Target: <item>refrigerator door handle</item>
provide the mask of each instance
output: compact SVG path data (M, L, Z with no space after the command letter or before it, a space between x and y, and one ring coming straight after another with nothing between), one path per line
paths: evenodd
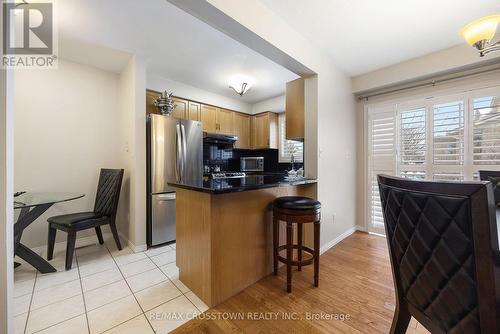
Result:
M182 137L181 133L180 126L178 123L176 126L176 142L177 146L176 151L176 165L175 163L176 168L175 173L176 171L176 180L177 182L181 181L181 168L180 166L182 162L181 163L182 143Z
M168 193L166 194L161 194L157 195L159 201L167 201L176 200L176 193Z
M187 163L187 152L186 135L185 128L183 124L181 124L182 143L182 163L181 178L185 177L184 176L185 170L185 166Z

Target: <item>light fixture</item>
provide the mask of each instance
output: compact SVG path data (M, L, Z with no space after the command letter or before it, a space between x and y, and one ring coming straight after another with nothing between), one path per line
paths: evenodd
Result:
M492 42L492 40L496 33L497 27L500 22L500 14L488 16L475 20L463 27L460 31L460 35L466 40L468 44L476 48L479 52L480 58L487 54L494 51L500 51L500 41Z
M248 77L240 75L236 75L238 76L233 76L229 81L229 88L233 89L238 95L242 96L252 87L253 83L253 81Z

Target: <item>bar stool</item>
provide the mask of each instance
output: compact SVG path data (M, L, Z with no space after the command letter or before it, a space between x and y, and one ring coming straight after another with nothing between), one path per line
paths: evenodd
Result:
M278 275L278 261L287 265L287 292L291 292L292 288L292 266L297 266L298 271L301 271L302 266L309 265L314 263L314 286L318 288L319 280L319 263L321 203L311 198L294 196L277 197L273 202L273 238L274 260L274 275ZM314 223L314 250L303 245L303 224ZM286 222L286 245L279 245L279 224L280 220ZM297 224L297 244L293 244L293 224ZM297 249L298 253L297 260L293 261L293 249ZM303 251L312 256L310 258L303 260L302 255ZM279 255L279 252L286 249L286 258Z

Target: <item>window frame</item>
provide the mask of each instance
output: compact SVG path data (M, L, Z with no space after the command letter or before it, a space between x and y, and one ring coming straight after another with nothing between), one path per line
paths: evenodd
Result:
M302 147L302 158L298 160L294 160L294 163L304 163L304 142L302 141L290 140L286 139L286 114L281 112L278 116L278 163L291 163L291 155L285 155L281 153L284 152L285 143L289 141L294 142L301 143Z
M479 170L486 169L500 171L500 165L475 165L473 159L473 127L474 99L491 95L500 97L500 83L486 88L471 89L458 93L448 91L429 97L422 95L418 97L394 98L393 100L373 103L365 103L364 108L364 153L365 161L364 165L365 215L365 227L369 233L384 234L383 230L371 227L371 180L372 169L370 165L370 112L376 112L377 110L395 108L396 139L395 154L395 175L400 176L404 166L411 166L413 170L424 171L426 179L433 179L435 172L451 172L456 171L461 172L464 181L472 181ZM433 106L454 101L463 101L463 118L464 133L463 144L463 164L453 165L434 165L433 157L434 117ZM401 143L401 112L405 110L417 109L425 108L426 121L425 125L426 129L426 157L423 165L401 165L400 147Z

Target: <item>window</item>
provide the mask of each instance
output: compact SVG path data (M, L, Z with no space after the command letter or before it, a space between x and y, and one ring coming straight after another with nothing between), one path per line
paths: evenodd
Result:
M281 113L279 116L279 162L284 163L291 162L291 156L293 155L295 162L303 163L303 142L299 141L289 140L286 139L286 120L285 113Z
M383 233L383 225L377 181L377 175L381 173L415 179L424 179L446 181L461 181L478 179L478 171L482 169L500 170L500 87L482 91L474 91L460 95L436 97L409 102L388 103L383 106L367 106L367 169L366 182L368 231Z

